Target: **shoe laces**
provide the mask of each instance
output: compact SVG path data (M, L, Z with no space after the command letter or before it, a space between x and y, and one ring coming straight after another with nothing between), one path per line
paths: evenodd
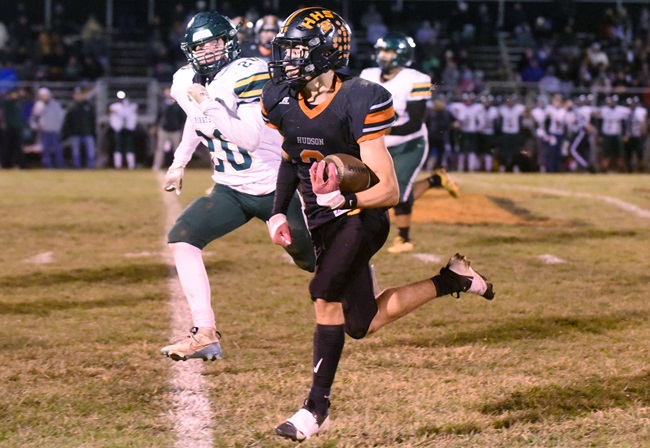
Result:
M193 327L189 330L190 334L189 335L186 333L174 335L170 338L170 341L175 344L180 342L188 338L190 338L194 340L194 341L198 343L199 342L196 337L198 333L199 328L197 327ZM218 331L216 331L217 338L221 341L221 333Z

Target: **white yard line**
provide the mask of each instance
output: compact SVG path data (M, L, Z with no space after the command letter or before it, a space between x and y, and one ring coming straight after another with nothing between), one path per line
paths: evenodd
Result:
M644 209L638 206L610 196L599 195L587 193L580 193L563 190L549 188L518 186L520 188L553 195L600 200L615 206L638 217L643 218L650 219L650 210Z
M432 264L437 264L446 261L444 258L438 255L426 253L413 253L412 256L422 262Z
M580 198L598 200L605 202L619 208L640 218L650 219L650 210L645 209L631 203L609 196L586 193L572 192L572 191L541 187L536 187L512 184L491 184L483 182L475 182L469 181L475 185L485 187L492 187L496 186L505 189L511 189L515 188L521 190L531 191L559 196Z
M563 264L567 261L563 259L556 256L552 254L543 254L538 256L539 259L543 262L547 264Z
M203 362L196 360L174 362L161 356L161 362L169 362L171 370L170 391L169 401L174 405L168 412L175 435L174 447L179 448L191 447L198 448L213 448L213 437L212 430L214 422L214 416L209 399L209 388L203 376ZM187 333L191 326L189 307L182 291L179 280L175 272L173 257L166 247L166 232L171 228L181 211L181 206L175 194L164 192L161 188L161 192L166 209L166 216L164 248L164 260L170 265L169 284L171 315L171 334L178 334ZM163 175L158 173L158 181L162 186Z
M38 254L34 256L23 260L23 262L27 263L38 264L48 264L53 262L54 257L54 253L52 252L44 252Z

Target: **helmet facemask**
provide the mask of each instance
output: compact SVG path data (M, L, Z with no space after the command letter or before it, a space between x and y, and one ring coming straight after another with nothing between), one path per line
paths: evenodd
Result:
M376 49L374 58L376 65L380 68L382 73L386 73L392 71L390 70L403 66L398 63L398 55L394 51L381 49ZM381 58L379 54L383 51L386 53L392 53L394 56L390 59Z
M340 56L340 50L324 51L321 38L316 36L311 38L298 39L274 38L272 45L272 57L268 64L272 81L276 84L288 81L292 88L300 88L312 79L329 70L337 68L337 62Z
M184 53L196 73L203 76L216 74L222 68L230 61L230 56L232 49L228 50L228 44L221 38L206 41L196 45L190 46L184 43L181 46ZM225 43L222 48L211 51L205 51L201 52L198 48L211 42L216 42L220 40Z

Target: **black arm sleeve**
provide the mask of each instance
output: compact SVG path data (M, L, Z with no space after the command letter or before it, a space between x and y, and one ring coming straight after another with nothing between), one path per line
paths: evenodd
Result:
M421 127L424 121L426 110L426 101L411 101L407 103L406 110L409 116L409 120L405 123L401 125L392 127L390 131L390 135L402 136L411 134L418 131Z
M295 191L299 182L299 179L297 175L297 166L289 160L282 158L277 177L272 216L276 214L281 213L286 215Z

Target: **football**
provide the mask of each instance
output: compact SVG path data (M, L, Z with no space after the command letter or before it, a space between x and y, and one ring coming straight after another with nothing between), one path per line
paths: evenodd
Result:
M379 180L374 172L364 163L359 159L348 154L340 153L326 156L323 160L328 163L332 163L336 166L337 172L340 182L340 191L345 194L363 191L376 184Z

